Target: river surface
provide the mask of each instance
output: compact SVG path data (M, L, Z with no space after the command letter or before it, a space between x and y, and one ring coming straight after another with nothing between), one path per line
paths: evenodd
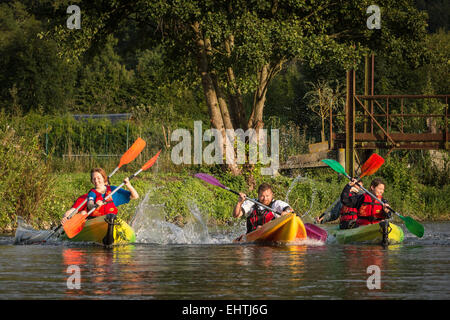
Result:
M386 248L376 245L342 245L308 241L291 245L280 245L266 246L250 244L231 244L232 239L240 232L209 230L201 223L183 229L170 224L137 230L138 243L109 249L94 245L61 242L31 245L13 245L13 237L0 236L0 299L139 299L246 300L353 299L450 299L450 222L424 223L426 232L423 238L418 239L404 228L406 238L402 244Z

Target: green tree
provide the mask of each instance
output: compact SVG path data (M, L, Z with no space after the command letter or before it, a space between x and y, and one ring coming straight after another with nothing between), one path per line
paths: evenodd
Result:
M344 97L344 93L340 84L337 81L335 89L331 87L329 82L325 80L320 80L316 83L310 83L312 90L307 92L304 97L308 102L308 107L321 118L321 141L324 142L326 141L325 134L325 119L329 117L330 111L335 109L340 106L343 106L345 102Z
M73 102L73 89L75 85L76 73L73 65L57 57L57 47L55 41L51 39L42 39L37 35L46 27L32 15L28 13L24 5L18 1L7 3L0 4L0 58L0 101L1 107L20 114L32 110L55 113L67 110Z
M367 50L383 49L394 56L407 56L412 64L418 64L421 50L418 43L426 31L425 15L415 9L412 1L384 1L382 8L382 30L369 30L366 26L368 1L338 1L324 0L316 2L294 1L204 1L147 1L143 0L125 1L118 0L99 4L88 1L79 1L83 16L82 31L67 30L61 21L53 34L62 40L67 52L77 56L105 40L107 34L118 32L129 23L133 23L141 32L143 44L151 45L157 43L165 47L167 71L172 78L183 78L189 81L201 83L212 126L225 134L225 129L242 128L253 128L257 130L263 127L263 114L268 86L289 60L296 59L307 62L312 66L326 62L341 65L345 69L352 67ZM247 95L252 97L248 106L244 105ZM239 173L238 167L229 167L235 174ZM62 6L69 1L60 1L60 14Z

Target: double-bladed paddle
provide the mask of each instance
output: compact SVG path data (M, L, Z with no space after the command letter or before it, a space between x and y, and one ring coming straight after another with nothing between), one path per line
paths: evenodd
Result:
M405 217L401 215L390 207L387 207L389 211L393 212L403 220L407 229L413 234L420 238L424 235L424 226L419 223L410 217ZM340 163L332 159L324 159L322 161L332 168L336 172L341 174L351 181L352 179L345 171L345 170ZM356 184L374 200L378 202L383 205L383 202L370 192L358 183Z
M131 162L136 159L138 155L142 152L146 145L146 143L143 139L139 137L131 146L122 156L117 167L108 175L108 181L122 166ZM85 199L81 204L72 211L68 217L69 219L77 213L86 203L88 199ZM45 240L47 240L55 234L62 226L60 223L53 231L53 232L48 235Z
M305 223L305 228L307 232L307 236L316 240L325 241L327 238L327 232L321 228L309 223ZM212 185L214 185L231 192L237 195L240 195L239 192L233 190L219 182L217 179L205 173L198 173L194 175L194 176ZM246 199L266 209L279 215L281 215L281 213L274 210L274 209L267 206L252 198L246 197Z
M121 184L103 200L103 202L101 205L95 204L93 208L86 214L78 214L74 216L64 224L64 230L69 238L73 238L75 236L83 229L85 221L86 221L87 217L104 204L105 204L105 201L112 197L112 195L118 191L125 183L125 181ZM155 163L161 151L160 149L156 155L152 157L149 161L142 166L139 170L129 177L129 181L130 180L137 176L139 173L148 169Z

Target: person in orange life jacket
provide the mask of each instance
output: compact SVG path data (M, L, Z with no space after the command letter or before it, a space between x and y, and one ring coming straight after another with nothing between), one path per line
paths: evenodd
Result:
M378 223L385 219L390 218L389 205L386 200L382 196L385 189L385 183L380 178L376 178L371 183L369 191L377 197L384 204L382 205L377 201L373 200L368 194L364 193L350 196L351 192L350 191L356 184L357 180L353 179L344 189L341 195L342 204L348 207L357 209L357 216L356 225L358 226Z
M340 229L349 229L357 227L356 223L357 217L357 209L353 208L343 205L341 197L333 203L321 216L315 218L315 222L323 224L324 223L333 221L340 218L339 225ZM349 194L350 197L359 194L364 194L363 190L359 188L356 185L351 187ZM358 182L362 185L364 183Z
M274 212L268 210L246 199L246 193L239 193L239 198L233 212L233 217L238 218L242 216L246 216L247 222L247 233L251 232L259 228L264 224L278 217L280 215L275 212L281 212L281 215L285 215L293 211L291 207L286 202L279 200L273 200L273 192L271 186L266 183L262 183L258 189L258 202L259 202L269 207L274 209Z
M119 189L111 198L107 199L105 205L102 200L107 197L110 193L114 191L117 187L109 185L105 171L101 168L95 168L91 170L91 181L94 185L94 189L91 189L87 196L87 209L90 210L96 205L103 205L95 210L89 217L95 217L110 214L117 214L117 206L127 203L132 199L138 199L139 197L137 192L131 184L128 178L124 179L125 186L130 190Z

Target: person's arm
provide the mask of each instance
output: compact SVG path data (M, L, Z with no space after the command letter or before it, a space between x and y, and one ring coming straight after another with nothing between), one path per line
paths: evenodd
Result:
M131 184L128 177L126 178L125 178L123 182L125 183L125 185L131 193L130 198L131 199L137 199L139 198L139 194L138 193L135 189Z
M239 193L239 197L238 202L237 202L233 212L233 216L234 218L238 218L242 216L244 212L243 213L242 205L244 202L246 198L246 194L243 193Z
M363 198L363 194L354 194L350 195L351 190L354 186L354 184L355 179L352 180L354 180L345 186L341 194L341 200L342 204L348 207L355 208L359 208Z

